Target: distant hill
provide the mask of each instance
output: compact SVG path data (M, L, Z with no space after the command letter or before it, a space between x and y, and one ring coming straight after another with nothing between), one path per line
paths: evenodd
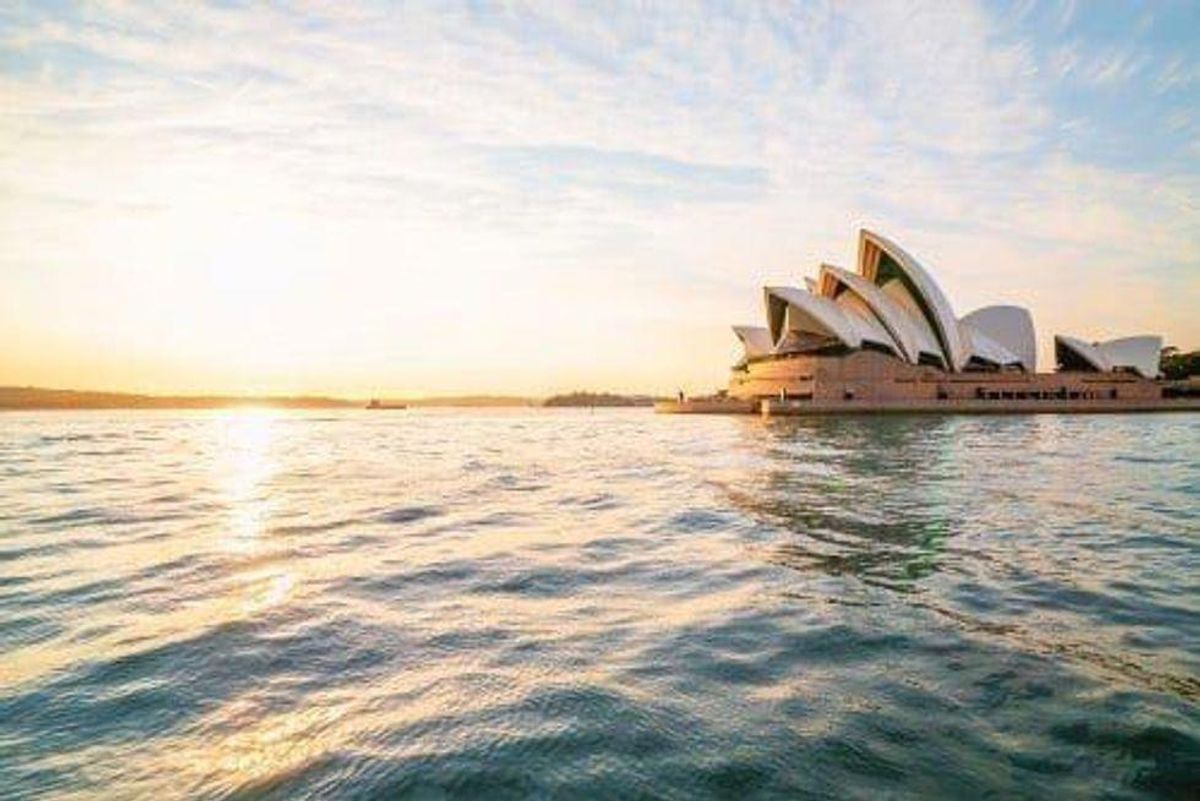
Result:
M652 406L654 402L654 397L639 395L628 396L604 392L599 393L583 391L569 393L552 396L543 402L543 406L548 407L635 407Z
M30 409L190 409L231 408L264 406L276 408L343 408L360 406L361 402L335 398L315 396L177 396L53 389L9 386L0 388L0 410Z

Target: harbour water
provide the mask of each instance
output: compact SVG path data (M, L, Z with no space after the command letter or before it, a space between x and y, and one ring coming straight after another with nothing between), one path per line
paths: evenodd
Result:
M7 798L864 798L1195 798L1200 796L1200 414L956 417L920 416L763 420L753 417L660 417L641 409L354 412L49 412L0 415L0 796Z

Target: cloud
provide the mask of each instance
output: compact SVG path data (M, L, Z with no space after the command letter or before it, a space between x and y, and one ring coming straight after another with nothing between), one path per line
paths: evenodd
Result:
M1190 63L1183 57L1177 55L1167 61L1160 71L1154 83L1155 90L1160 93L1176 90L1185 90L1190 89L1200 84L1200 63L1194 62Z
M1144 66L1144 60L1137 58L1128 52L1117 52L1095 61L1085 73L1085 80L1097 85L1104 85L1127 82L1137 74Z
M1058 26L1060 31L1065 30L1071 26L1075 19L1077 8L1077 0L1060 0L1059 8L1060 10L1059 15Z
M1039 281L1049 265L1078 275L1099 265L1117 279L1141 271L1180 274L1200 256L1195 150L1182 150L1171 165L1095 163L1070 142L1121 139L1120 125L1099 108L1065 103L1064 86L1111 92L1129 86L1161 98L1163 127L1180 139L1194 132L1195 56L1093 42L1082 26L1088 11L1065 2L1056 17L1072 39L1043 39L1041 9L1020 5L999 16L984 6L911 3L637 6L354 7L218 6L100 2L63 10L21 5L0 15L0 186L0 275L51 269L99 271L130 289L158 266L219 295L195 275L230 261L238 271L282 259L316 277L292 316L274 310L279 326L298 325L335 286L347 297L339 314L355 310L383 326L377 293L341 283L348 271L363 285L426 293L425 307L446 311L471 298L470 313L514 342L526 333L472 287L508 286L533 307L551 308L562 292L580 314L626 326L626 340L591 343L606 368L637 357L640 336L663 336L663 326L631 301L651 273L655 284L685 290L671 314L688 321L754 313L754 284L770 275L796 280L812 260L849 261L855 224L870 221L926 254L951 289L969 298ZM622 300L629 313L612 310L597 293L575 291L599 280ZM1064 301L1046 297L1039 313L1053 323ZM23 283L28 303L49 303L34 281ZM719 380L721 354L696 354L719 368L702 374ZM405 313L422 325L436 318L414 306ZM1200 337L1192 324L1178 324L1172 337ZM63 291L54 307L70 309L70 291Z

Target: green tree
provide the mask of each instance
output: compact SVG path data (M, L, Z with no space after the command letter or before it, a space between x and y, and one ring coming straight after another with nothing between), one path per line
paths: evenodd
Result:
M1181 380L1193 376L1200 375L1200 351L1182 352L1174 346L1166 346L1162 351L1160 362L1160 371L1164 378L1172 380Z

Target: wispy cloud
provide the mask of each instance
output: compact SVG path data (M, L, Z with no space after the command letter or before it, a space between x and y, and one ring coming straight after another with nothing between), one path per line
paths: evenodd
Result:
M618 339L575 327L566 339L644 386L664 368L646 364L646 337L694 337L698 318L714 330L692 367L667 359L684 377L719 379L724 317L755 313L753 285L769 277L794 280L809 260L846 258L856 223L875 223L926 253L949 287L967 298L1036 285L1047 269L1105 270L1107 275L1174 274L1191 280L1200 251L1194 109L1198 105L1195 55L1142 40L1118 46L1089 38L1089 7L1016 5L1005 10L933 2L659 7L538 5L242 7L98 2L62 10L23 5L0 12L0 274L23 304L81 313L92 273L132 295L159 267L210 300L221 295L202 275L236 262L243 251L309 275L310 288L270 311L299 347L319 348L300 322L340 296L356 331L399 322L379 305L380 289L425 297L405 304L403 324L426 327L462 304L509 349L527 332L493 302L497 286L542 310L567 297L574 312L625 331ZM1081 92L1135 92L1160 127L1128 133L1103 103L1078 100ZM1159 135L1156 161L1105 163L1088 143L1134 154ZM681 290L665 330L657 300L637 301L649 274L663 291ZM1069 303L1029 291L1043 325L1069 320ZM54 283L53 304L31 272L66 269L84 290ZM471 339L452 332L436 344L451 365ZM402 362L417 347L395 339L378 362ZM1200 338L1196 325L1174 314L1174 339ZM1045 12L1071 37L1040 34ZM619 303L584 289L601 280ZM347 270L360 276L361 290L340 280ZM167 292L169 308L196 300ZM135 319L121 337L144 337ZM191 311L197 330L213 324ZM1171 21L1153 20L1145 37ZM1106 312L1120 303L1095 297ZM660 356L680 348L664 340Z
M1145 65L1147 59L1135 57L1131 52L1116 52L1094 61L1085 72L1084 76L1087 81L1101 86L1127 82L1137 75Z

